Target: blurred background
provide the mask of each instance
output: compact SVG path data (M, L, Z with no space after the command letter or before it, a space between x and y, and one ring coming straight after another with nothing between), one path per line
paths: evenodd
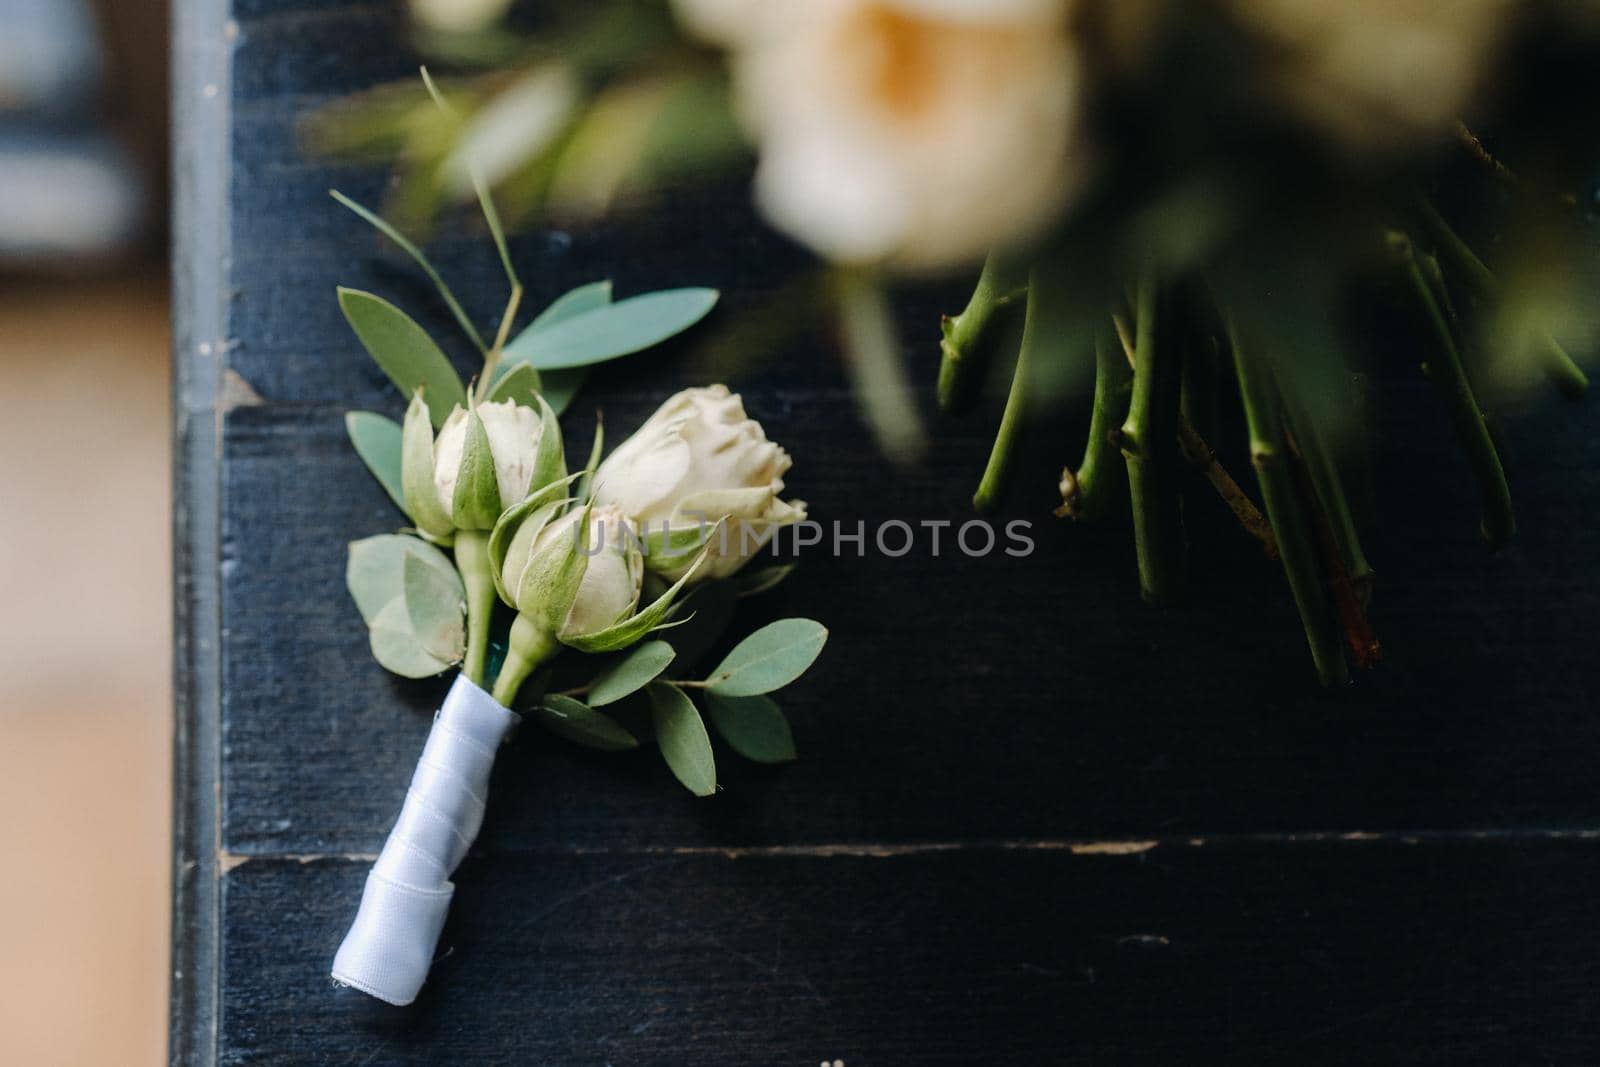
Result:
M167 4L158 0L0 0L0 380L11 459L0 466L0 678L0 857L0 1064L155 1064L165 1061L170 805L169 341L166 251Z

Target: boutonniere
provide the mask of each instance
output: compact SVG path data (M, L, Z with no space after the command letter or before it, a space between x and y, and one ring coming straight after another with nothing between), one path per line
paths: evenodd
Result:
M410 679L457 672L429 733L399 816L368 877L357 914L332 966L333 979L396 1005L411 1003L425 981L453 893L450 877L477 836L497 748L523 716L571 742L609 751L636 749L649 733L676 779L698 797L717 790L715 757L704 719L743 757L781 763L796 756L788 722L770 694L800 677L821 653L828 631L810 619L780 619L752 632L703 675L694 672L703 650L721 637L735 598L771 589L792 567L745 568L779 528L805 518L805 504L781 497L790 458L724 385L685 390L673 397L606 459L599 428L582 469L570 472L559 418L589 366L646 348L697 323L717 300L714 290L681 289L614 301L608 282L569 291L512 336L523 293L491 200L480 198L512 291L494 339L486 342L425 254L380 217L337 193L335 197L387 234L417 261L484 360L481 371L465 384L429 333L401 309L372 293L340 288L339 301L357 338L409 401L402 423L373 412L351 412L346 421L356 451L404 514L410 526L350 544L347 586L369 630L372 653L385 668ZM636 723L616 710L636 704Z

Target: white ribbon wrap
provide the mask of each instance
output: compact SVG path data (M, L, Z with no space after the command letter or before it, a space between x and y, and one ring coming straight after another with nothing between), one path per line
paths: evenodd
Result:
M396 1006L411 1004L422 987L433 959L454 888L449 878L470 847L481 825L488 781L497 748L518 717L465 677L458 676L436 715L398 819L366 881L358 913L336 955L331 972L334 979Z

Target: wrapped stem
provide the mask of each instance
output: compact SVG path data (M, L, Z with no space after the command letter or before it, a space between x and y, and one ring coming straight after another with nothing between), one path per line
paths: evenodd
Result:
M468 851L481 825L487 787L497 748L518 718L463 674L458 676L436 715L398 819L366 881L358 913L336 955L331 971L333 979L394 1005L411 1004L426 980L455 886L448 880Z
M1175 477L1177 465L1176 440L1180 404L1181 365L1158 339L1158 295L1154 277L1147 272L1140 280L1136 296L1135 360L1132 395L1127 417L1116 438L1124 455L1132 501L1136 548L1143 598L1154 603L1175 599L1181 581L1182 561L1181 503Z
M1279 551L1320 681L1326 686L1348 681L1348 669L1317 565L1310 524L1303 511L1296 488L1271 369L1263 355L1250 348L1236 327L1230 329L1236 367L1250 438L1250 452Z
M998 350L1003 344L1022 304L1027 281L1026 272L1001 262L997 255L990 255L967 306L961 314L942 319L941 361L937 389L938 402L944 411L954 414L969 410L980 395L984 377Z

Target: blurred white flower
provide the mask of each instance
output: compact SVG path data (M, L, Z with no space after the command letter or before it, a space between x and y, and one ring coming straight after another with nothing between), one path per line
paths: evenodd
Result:
M760 147L757 199L772 222L830 259L848 263L884 262L915 270L975 260L994 245L1029 239L1054 220L1081 183L1086 161L1079 143L1080 63L1068 35L1069 0L809 0L800 4L764 0L675 0L679 16L694 31L732 48L739 108Z
M410 5L413 18L426 27L435 31L456 33L480 31L499 21L510 7L511 0L412 0Z
M599 467L595 479L595 503L615 506L641 527L647 542L666 529L711 531L720 524L726 524L710 536L710 554L695 575L696 581L728 576L743 566L774 529L805 518L805 503L780 500L784 474L793 462L786 451L768 439L760 424L746 415L740 397L721 384L682 391L669 399ZM653 569L676 579L692 564L695 552L654 556L648 562Z
M1239 21L1262 37L1278 92L1307 117L1351 147L1378 149L1396 146L1416 136L1442 131L1459 117L1484 78L1513 11L1507 0L1230 0Z

